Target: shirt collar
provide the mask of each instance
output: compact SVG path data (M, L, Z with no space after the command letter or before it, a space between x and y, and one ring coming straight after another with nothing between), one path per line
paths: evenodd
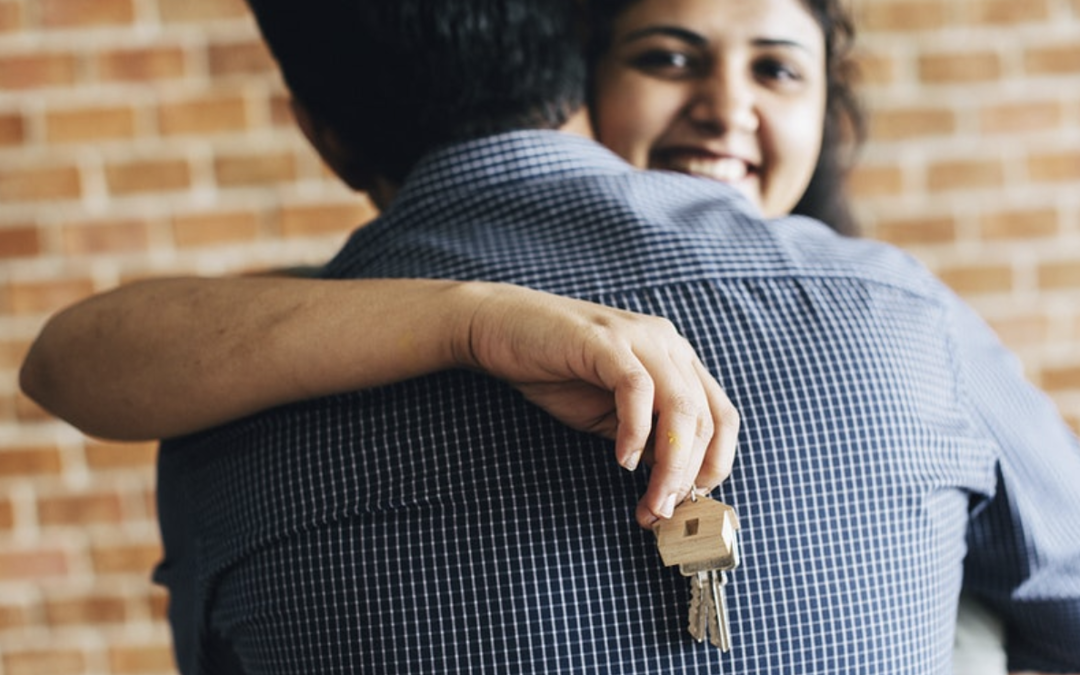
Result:
M606 148L590 139L564 132L545 130L525 130L505 133L442 147L423 157L406 179L394 202L406 203L419 199L440 199L440 193L465 187L480 189L506 185L525 180L534 181L549 178L566 178L627 173L635 169Z

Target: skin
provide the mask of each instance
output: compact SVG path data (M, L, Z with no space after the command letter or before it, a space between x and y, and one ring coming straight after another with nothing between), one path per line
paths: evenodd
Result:
M766 218L789 214L807 188L821 149L826 100L825 41L821 28L798 0L642 0L630 6L615 22L610 51L599 65L595 117L599 140L637 167L673 170L727 183L748 198Z

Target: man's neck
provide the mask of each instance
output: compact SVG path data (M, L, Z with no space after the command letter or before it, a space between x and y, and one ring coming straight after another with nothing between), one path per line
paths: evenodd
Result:
M385 211L396 197L400 188L399 184L389 179L382 176L375 176L370 184L366 186L365 191L368 196L380 211Z
M400 189L400 184L380 175L376 175L365 185L364 190L379 210L386 210L397 195ZM561 126L557 131L583 137L592 140L596 140L587 110L583 106Z

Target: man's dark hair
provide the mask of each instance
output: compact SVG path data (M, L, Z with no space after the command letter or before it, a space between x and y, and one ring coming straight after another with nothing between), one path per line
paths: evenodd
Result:
M439 145L517 129L559 127L582 105L586 77L576 0L248 0L291 92L313 118L332 129L347 149L389 179L400 182L420 157Z

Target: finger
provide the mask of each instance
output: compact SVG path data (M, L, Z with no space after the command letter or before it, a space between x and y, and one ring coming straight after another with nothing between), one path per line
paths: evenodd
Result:
M653 379L635 356L629 354L607 367L598 369L598 374L605 383L612 381L610 388L614 396L617 425L615 440L616 461L623 467L632 471L638 467L652 429L655 391Z
M647 490L641 501L652 518L642 525L648 526L658 518L669 518L677 504L689 493L705 453L706 444L700 438L702 423L711 427L708 409L704 404L702 389L688 396L684 387L680 391L665 398L658 416L654 445L655 461Z
M695 480L695 486L710 490L726 480L731 472L735 458L741 421L738 411L719 384L699 360L696 366L706 393L712 418L714 432L708 443L700 470Z

